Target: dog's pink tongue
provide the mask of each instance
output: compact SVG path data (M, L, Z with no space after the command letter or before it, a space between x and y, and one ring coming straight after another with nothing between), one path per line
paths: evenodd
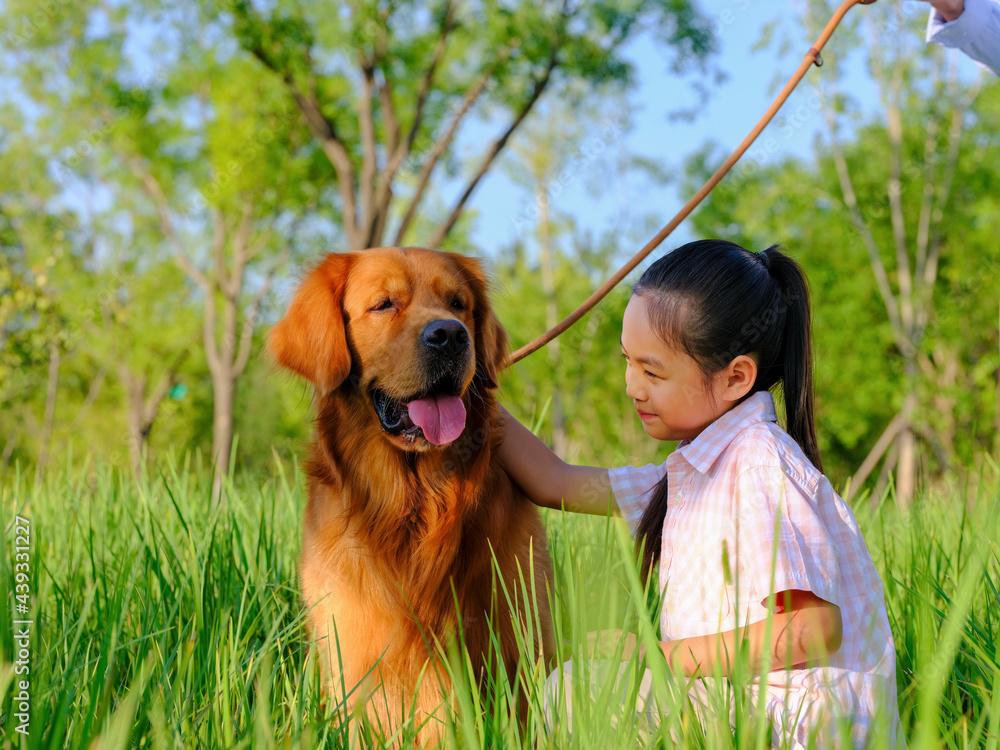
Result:
M410 401L408 405L410 419L422 429L427 440L436 445L448 444L458 438L464 429L466 417L466 410L460 397L440 395Z

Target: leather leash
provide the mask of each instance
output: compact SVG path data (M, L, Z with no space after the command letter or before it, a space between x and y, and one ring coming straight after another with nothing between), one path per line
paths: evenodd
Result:
M548 343L566 330L588 312L670 235L674 230L701 202L731 169L753 143L781 107L812 65L822 66L823 60L820 53L845 15L852 6L873 4L876 0L845 0L831 18L815 43L808 51L803 61L764 115L739 146L688 202L680 210L673 219L617 272L574 311L549 331L513 353L503 367L510 366Z

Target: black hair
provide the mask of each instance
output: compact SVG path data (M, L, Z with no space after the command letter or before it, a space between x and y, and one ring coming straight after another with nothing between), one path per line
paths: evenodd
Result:
M776 245L756 254L734 243L721 240L699 240L679 247L651 264L633 288L633 295L644 298L651 327L665 345L690 356L698 365L706 385L738 355L752 355L757 363L757 377L751 389L740 401L780 383L785 406L786 430L817 469L823 471L815 430L810 308L807 279L800 266ZM637 528L636 545L642 556L642 570L645 577L660 559L663 521L667 508L667 476L659 482Z

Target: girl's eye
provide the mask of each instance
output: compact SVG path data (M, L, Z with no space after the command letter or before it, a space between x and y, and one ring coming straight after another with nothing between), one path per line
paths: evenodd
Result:
M382 311L387 310L393 307L393 303L391 298L385 298L380 302L376 305L370 308L369 311Z
M653 379L658 379L658 376L648 371L644 371L645 374L648 378Z

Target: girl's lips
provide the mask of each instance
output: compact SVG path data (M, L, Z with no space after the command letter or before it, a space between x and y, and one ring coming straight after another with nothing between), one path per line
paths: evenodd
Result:
M657 416L654 414L645 412L637 408L637 411L639 418L645 421L655 418Z

